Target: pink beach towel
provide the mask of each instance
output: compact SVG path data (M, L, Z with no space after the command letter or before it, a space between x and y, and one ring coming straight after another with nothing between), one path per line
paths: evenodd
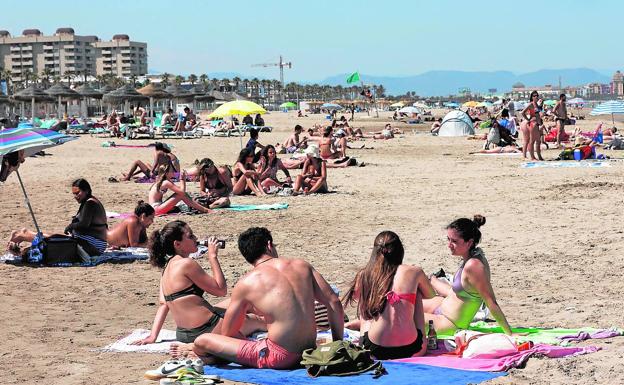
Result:
M541 344L536 344L533 348L496 359L466 359L455 356L445 355L446 351L440 350L436 351L423 357L414 357L396 360L393 361L419 364L456 369L478 371L506 371L512 368L520 367L532 356L539 355L551 358L557 358L592 353L601 349L595 346L583 347L564 347Z

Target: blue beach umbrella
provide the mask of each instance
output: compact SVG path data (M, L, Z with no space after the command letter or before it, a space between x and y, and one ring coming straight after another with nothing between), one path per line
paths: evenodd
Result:
M624 114L624 102L617 100L612 100L600 104L593 109L590 113L590 115L606 115L611 114L612 118L612 122L614 125L614 114Z
M339 110L344 108L343 107L337 104L333 103L326 103L322 105L319 107L326 109L335 109Z
M28 157L46 148L55 146L78 138L59 133L54 131L43 129L14 128L0 130L0 157L2 160L2 172L8 166L4 161L4 157L11 153L19 151L23 151L23 158ZM19 165L14 169L17 176L29 210L38 233L41 233L35 217L22 180L18 170ZM8 176L8 172L7 175L1 175L5 180Z

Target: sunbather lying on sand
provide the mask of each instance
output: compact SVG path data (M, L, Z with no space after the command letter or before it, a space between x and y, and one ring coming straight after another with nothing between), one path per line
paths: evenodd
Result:
M155 215L155 211L153 207L147 203L141 200L137 205L132 216L126 218L107 232L107 241L109 246L118 248L125 247L145 247L147 244L147 228L153 223Z
M395 133L396 134L403 134L403 132L397 128L393 128L390 123L387 123L382 131L374 132L370 132L364 136L368 138L379 139L385 139L383 140L394 138Z
M166 144L159 142L154 142L154 159L151 167L139 159L133 162L128 173L123 173L122 176L123 176L122 180L127 181L136 176L142 173L148 178L155 177L160 166L171 163L176 171L180 170L179 159L172 153L170 148Z
M431 276L431 283L438 295L433 298L423 300L426 321L433 320L436 332L452 332L458 329L466 329L483 303L487 306L496 321L506 334L511 335L511 329L504 314L498 304L490 280L490 268L483 250L477 246L481 238L481 233L479 229L485 222L485 217L476 214L474 219L462 218L455 220L447 226L448 247L453 255L461 257L463 261L454 276L453 282L450 284Z
M158 170L158 177L155 183L150 187L149 194L149 203L155 210L156 215L162 215L171 212L176 206L178 202L183 201L191 208L203 213L208 213L212 210L202 206L190 198L186 192L186 173L183 169L180 180L181 186L180 188L171 180L176 172L170 162L169 164L160 166ZM174 193L166 198L164 196L168 190Z
M427 350L426 337L427 333L423 310L423 286L425 286L428 298L434 297L435 293L421 267L402 264L404 255L404 248L397 234L390 231L383 231L375 238L372 253L368 264L358 272L345 297L345 305L357 303L360 320L349 323L348 328L358 327L362 336L362 345L377 359L396 359L424 355Z
M507 146L503 147L496 147L492 149L483 149L478 151L470 152L469 154L486 154L507 153L522 153L522 149L514 146Z

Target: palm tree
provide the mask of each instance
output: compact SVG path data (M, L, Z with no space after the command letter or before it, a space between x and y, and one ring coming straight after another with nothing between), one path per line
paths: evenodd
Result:
M241 81L241 80L242 79L237 76L232 79L232 80L234 84L234 91L237 92L240 90L238 88Z
M208 81L208 75L206 74L201 74L199 77L199 79L203 86L205 87Z
M183 76L179 75L176 75L174 79L174 83L177 85L180 85L185 80Z
M196 81L197 83L198 77L194 74L190 74L188 77L188 81L192 84L190 85L195 85Z
M2 69L1 71L0 69L0 79L4 79L7 83L7 96L12 94L12 84L13 86L12 74L10 70L6 69Z
M169 86L170 84L170 80L171 74L167 73L163 73L161 77L161 83L163 87L163 88Z
M69 70L67 70L66 72L65 70L63 77L65 77L67 79L68 83L68 85L71 85L71 81L73 76L73 72Z
M49 68L44 68L41 74L42 75L44 84L46 87L50 85L50 79L53 75L53 70Z
M137 75L133 74L130 77L131 84L134 89L136 86Z
M258 98L259 96L259 89L260 81L258 78L254 78L251 80L252 96Z

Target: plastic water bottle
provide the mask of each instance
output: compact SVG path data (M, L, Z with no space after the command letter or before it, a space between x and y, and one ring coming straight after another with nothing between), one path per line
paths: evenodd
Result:
M431 351L433 350L438 350L437 334L434 328L433 321L434 320L429 320L429 329L427 335L427 350Z
M582 153L580 149L574 149L574 160L578 161L582 160Z

